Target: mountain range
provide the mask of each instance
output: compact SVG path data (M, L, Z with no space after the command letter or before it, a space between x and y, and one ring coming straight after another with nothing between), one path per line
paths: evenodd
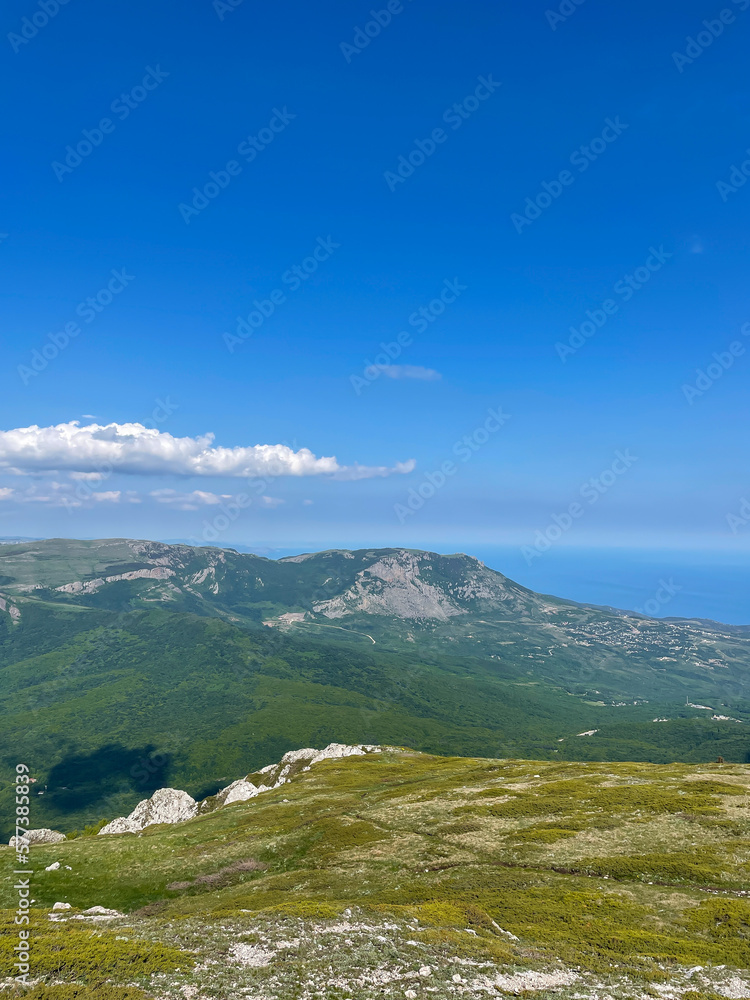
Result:
M54 539L0 545L0 803L17 760L32 759L40 775L36 824L66 829L126 814L141 798L168 783L200 798L299 747L339 742L400 745L431 753L547 759L673 761L747 760L750 747L750 629L700 620L662 619L535 594L469 556L396 549L335 550L274 560L233 550L121 539L90 541Z

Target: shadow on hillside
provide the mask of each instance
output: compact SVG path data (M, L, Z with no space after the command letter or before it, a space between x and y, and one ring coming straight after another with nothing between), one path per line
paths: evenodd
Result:
M166 785L173 763L172 755L159 752L151 744L138 748L127 748L118 744L110 744L88 754L77 754L68 756L50 770L46 792L47 804L63 813L69 813L93 806L98 803L104 804L109 797L122 793L136 793L147 798L157 789Z
M201 801L206 798L215 795L230 783L232 779L227 778L217 781L211 782L205 785L201 786L196 790L190 792L197 801Z

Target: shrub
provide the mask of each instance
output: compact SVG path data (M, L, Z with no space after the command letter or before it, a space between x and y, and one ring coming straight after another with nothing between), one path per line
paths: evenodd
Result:
M302 900L298 902L285 903L272 907L260 912L275 913L284 916L293 917L305 920L334 920L339 918L345 906L343 902L339 907L328 903L311 900Z
M120 987L107 984L98 984L94 988L84 985L40 985L22 995L23 1000L149 1000L149 996L137 987Z
M619 880L657 881L673 884L707 884L724 883L725 879L722 870L722 863L715 851L709 848L696 848L689 852L674 852L667 854L653 854L583 859L575 865L576 870L592 875L607 876Z
M744 900L712 899L703 902L689 914L688 925L692 930L705 931L712 940L730 940L734 941L750 939L750 903Z
M32 909L29 927L31 934L34 976L50 976L66 980L82 980L99 983L113 977L128 979L193 966L192 957L174 948L159 944L133 939L127 941L117 940L115 934L83 923L49 922L46 913ZM0 977L14 975L14 946L18 940L12 912L3 910L0 920Z
M551 826L542 826L532 827L514 832L511 838L513 842L537 844L552 844L562 839L575 836L578 831L574 829L570 829L560 826L549 825Z

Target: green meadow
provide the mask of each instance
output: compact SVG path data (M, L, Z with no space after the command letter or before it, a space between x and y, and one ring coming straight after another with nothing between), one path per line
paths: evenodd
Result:
M750 966L750 766L736 764L686 765L613 764L440 757L393 749L361 758L321 762L278 789L178 826L149 828L140 836L77 836L62 844L32 848L34 904L33 954L39 981L27 996L46 1000L205 997L371 997L384 995L453 996L468 992L513 993L528 983L530 996L658 996L668 985L689 1000L716 995ZM12 919L14 852L0 851L5 929ZM96 904L122 914L106 920L75 919ZM8 975L13 935L5 934L3 974ZM56 901L71 904L54 922L48 915Z

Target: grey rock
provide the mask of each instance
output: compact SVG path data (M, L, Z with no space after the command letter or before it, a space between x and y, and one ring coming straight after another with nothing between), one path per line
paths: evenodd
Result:
M54 844L62 842L66 840L65 835L57 831L45 828L34 830L29 830L19 838L11 837L9 843L9 847L15 847L21 844L27 843L31 846L45 844Z
M149 826L157 824L174 824L194 818L198 812L198 804L187 792L169 788L163 788L157 790L150 799L142 800L128 817L122 817L114 820L99 831L99 835L126 833L138 833Z

